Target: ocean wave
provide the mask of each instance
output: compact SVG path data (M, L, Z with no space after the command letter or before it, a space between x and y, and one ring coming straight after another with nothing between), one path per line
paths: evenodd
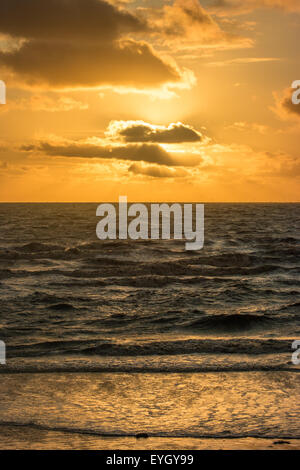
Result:
M13 277L14 273L9 269L0 269L0 279L3 280L7 279L8 278Z
M174 275L180 276L189 275L209 275L213 276L240 275L253 275L266 274L280 270L284 271L288 269L283 265L288 259L294 263L299 254L296 247L284 247L282 252L272 248L272 250L257 253L232 252L205 254L205 252L187 252L183 249L175 249L172 244L167 241L141 241L135 242L131 240L119 241L108 241L102 242L89 242L70 245L36 242L36 241L10 247L0 247L0 260L7 261L19 261L23 260L42 263L46 260L75 262L79 265L77 272L81 270L83 277L88 266L92 269L100 269L110 275L125 275L126 271L133 274ZM132 257L129 256L128 250L132 250Z
M185 328L202 329L216 331L218 330L223 331L229 330L230 331L235 331L249 329L260 326L263 327L271 323L280 321L279 317L263 314L226 314L206 315L202 317L192 320L185 325Z
M51 251L58 250L58 251L63 249L64 248L59 245L51 244L52 245L39 242L31 242L24 245L17 247L15 247L15 249L21 252L25 252L30 253L38 252Z
M0 248L0 259L1 261L10 260L17 260L19 257L20 259L20 255L17 251L10 249L4 248Z
M238 339L234 338L228 339L213 339L207 339L165 340L159 341L155 340L143 341L137 343L129 342L122 343L111 340L67 340L40 342L18 346L12 346L8 348L9 357L23 357L42 356L48 354L54 355L58 354L81 354L89 356L97 355L102 356L141 356L164 355L194 354L198 353L227 354L251 354L256 355L260 354L283 353L291 350L291 340L277 339L258 339L246 338Z
M0 279L5 279L10 277L23 278L29 277L54 276L58 275L71 278L87 278L94 279L109 278L119 279L131 277L134 284L139 282L143 287L143 280L138 281L138 277L153 276L163 276L170 279L172 277L187 276L191 277L200 276L209 277L231 276L235 277L240 275L247 276L251 276L267 274L280 270L290 272L292 269L271 265L267 265L255 267L233 268L206 267L190 265L183 263L173 263L168 262L155 264L151 263L139 263L131 265L128 263L113 264L109 263L100 265L98 269L80 268L69 270L58 268L36 269L0 269Z
M292 308L292 309L294 308L298 308L298 311L300 306L300 301L297 302L294 302L283 306L279 308L281 309L278 310L285 311L283 310L288 310ZM299 319L300 321L300 317L298 317Z
M47 307L48 308L51 310L60 311L65 311L74 310L77 308L70 303L68 303L64 302L66 303L61 303L53 304Z
M242 253L224 253L226 254L213 255L205 257L206 256L201 256L198 260L194 260L194 263L198 262L205 265L219 267L248 267L252 266L260 261L258 257L253 255Z
M191 373L254 372L287 371L295 373L300 372L300 368L292 364L290 352L278 353L272 353L253 355L225 353L214 354L210 353L196 353L175 355L123 356L103 356L69 355L41 357L37 359L33 357L9 358L6 366L0 369L0 374L41 373L123 373Z

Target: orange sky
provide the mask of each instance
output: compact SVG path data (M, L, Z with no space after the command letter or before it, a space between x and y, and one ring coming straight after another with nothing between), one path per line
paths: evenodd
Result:
M0 105L0 202L29 202L116 201L120 195L127 195L130 201L277 202L299 202L300 156L299 152L300 106L291 103L291 83L300 78L300 0L173 0L107 1L99 0L50 0L46 2L31 0L1 0L2 10L0 17L0 79L5 81L7 88L7 105Z

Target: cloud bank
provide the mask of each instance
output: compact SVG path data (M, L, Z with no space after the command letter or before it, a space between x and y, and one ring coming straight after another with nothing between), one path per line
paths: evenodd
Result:
M176 123L172 123L168 126L164 126L152 125L143 121L112 121L109 126L107 134L113 138L120 138L126 142L146 142L167 143L171 144L193 142L200 142L202 139L202 134L191 127L180 122Z
M57 157L86 158L85 159L97 158L100 159L112 159L132 161L141 161L165 165L172 165L174 162L170 155L159 145L151 144L138 144L118 145L114 146L109 144L105 145L92 144L84 141L82 142L74 142L70 141L62 143L50 142L46 141L42 141L36 144L26 145L21 146L22 151L34 153L41 153L46 156Z

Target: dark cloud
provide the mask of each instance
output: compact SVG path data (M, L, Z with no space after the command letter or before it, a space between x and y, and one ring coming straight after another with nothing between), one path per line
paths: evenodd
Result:
M293 94L299 92L293 88L287 88L281 93L273 93L275 100L275 106L270 108L280 119L285 120L292 120L300 118L300 104L293 104Z
M41 142L38 144L21 146L21 150L28 152L37 152L48 156L59 157L95 158L104 159L114 159L132 161L141 161L165 165L172 165L174 162L170 155L162 148L158 145L152 144L130 144L122 146L109 146L95 145L83 143L73 143L59 144L47 142Z
M148 43L127 37L131 33L148 32L147 23L134 14L101 0L1 0L0 17L0 33L9 35L13 38L24 38L25 42L21 43L21 47L12 50L0 51L0 66L7 68L14 73L18 80L31 85L48 86L55 88L110 86L126 86L132 88L152 88L168 83L174 83L182 81L182 75L176 66L167 62L158 55Z
M127 142L145 142L168 143L200 142L202 138L201 134L189 126L179 123L171 123L168 127L162 126L153 126L147 123L139 122L132 122L116 121L111 123L111 128L116 137L121 137Z
M121 34L129 32L138 32L147 29L146 23L136 16L128 11L122 10L111 4L102 0L1 0L0 31L5 34L15 37L30 39L67 39L84 41L91 40L95 41L106 40L119 37Z

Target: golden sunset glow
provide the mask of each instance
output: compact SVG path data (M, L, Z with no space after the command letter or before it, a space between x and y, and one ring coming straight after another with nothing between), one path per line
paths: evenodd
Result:
M291 99L291 84L299 78L300 5L298 0L199 0L159 0L131 1L78 0L38 2L34 1L2 0L3 10L0 15L0 79L7 84L7 103L0 106L0 202L81 202L117 201L120 194L126 194L131 201L278 202L299 202L299 155L300 105L293 105Z

